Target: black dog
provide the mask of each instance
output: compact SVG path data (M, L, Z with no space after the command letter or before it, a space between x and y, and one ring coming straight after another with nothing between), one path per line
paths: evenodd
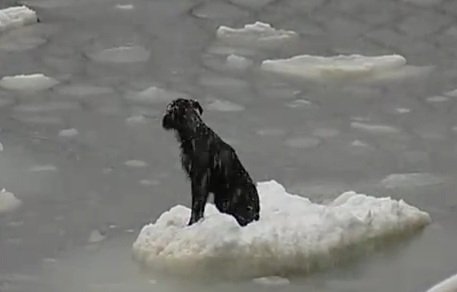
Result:
M233 216L241 226L245 226L253 221L259 220L260 207L257 189L248 173L243 166L233 148L222 140L219 136L204 123L200 117L203 112L201 105L196 100L190 99L178 98L169 103L162 121L162 127L167 130L174 130L180 143L182 166L191 181L192 199L191 217L188 226L202 219L209 193L213 193L215 206L219 211Z

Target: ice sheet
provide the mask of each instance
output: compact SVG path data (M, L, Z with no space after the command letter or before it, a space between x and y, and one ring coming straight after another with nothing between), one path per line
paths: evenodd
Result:
M36 13L32 10L25 6L14 6L16 7L11 7L4 9L0 9L0 32L19 27L33 23L36 23L38 19Z
M45 90L50 88L58 84L57 80L51 77L46 76L40 72L35 74L23 75L10 76L6 76L0 79L0 87L10 90L27 91L36 91Z
M181 275L218 275L227 277L259 277L300 272L305 273L334 265L353 254L365 252L384 239L412 233L428 224L431 220L428 214L402 201L398 201L387 198L377 198L353 192L345 192L328 205L315 204L306 198L287 193L284 187L275 180L258 183L258 189L261 200L261 220L241 229L231 216L219 213L211 203L206 205L205 219L194 225L187 227L190 210L186 207L178 205L163 213L156 222L144 226L133 246L134 258L145 267L155 270Z
M258 46L266 46L277 45L297 38L298 36L297 32L286 30L273 28L270 24L258 21L252 24L247 24L242 28L233 28L225 26L220 26L217 30L217 37L222 41L239 45Z
M422 68L406 65L406 60L403 56L397 55L365 56L357 54L351 55L324 56L304 55L300 55L285 59L264 60L261 65L261 69L270 72L296 77L314 80L333 79L368 79L385 80L391 78L397 78L411 76L416 74L423 69L430 69L427 67Z

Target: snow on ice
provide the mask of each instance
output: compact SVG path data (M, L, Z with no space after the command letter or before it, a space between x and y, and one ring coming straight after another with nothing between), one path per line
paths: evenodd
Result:
M205 219L191 226L187 226L190 209L182 205L178 205L165 212L154 222L143 227L133 246L134 259L149 269L181 275L207 275L211 273L231 277L261 277L298 272L304 273L336 264L345 258L349 250L357 249L363 252L372 248L371 244L384 239L411 233L425 227L431 220L429 214L409 205L402 200L398 201L388 197L378 198L350 191L342 194L327 205L313 203L307 198L287 193L282 185L273 180L258 183L258 189L261 201L261 220L240 228L233 217L218 212L212 203L206 205Z

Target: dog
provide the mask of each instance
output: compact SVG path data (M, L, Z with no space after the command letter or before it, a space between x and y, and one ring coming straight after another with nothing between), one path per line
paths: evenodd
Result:
M221 213L225 213L234 217L240 226L245 226L254 221L258 221L260 216L260 209L259 198L256 186L248 173L240 161L234 149L224 141L209 127L202 120L203 109L197 100L193 99L177 98L168 104L162 119L162 127L168 131L173 130L180 145L182 166L191 182L192 201L191 206L191 214L188 225L192 225L204 217L204 212L209 193L213 194L215 206Z

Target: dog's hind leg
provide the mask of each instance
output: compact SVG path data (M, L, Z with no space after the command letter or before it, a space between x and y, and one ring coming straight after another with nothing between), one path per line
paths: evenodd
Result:
M206 174L201 177L192 178L192 201L191 216L188 225L191 225L198 221L204 217L204 212L209 193L208 188L208 177Z

